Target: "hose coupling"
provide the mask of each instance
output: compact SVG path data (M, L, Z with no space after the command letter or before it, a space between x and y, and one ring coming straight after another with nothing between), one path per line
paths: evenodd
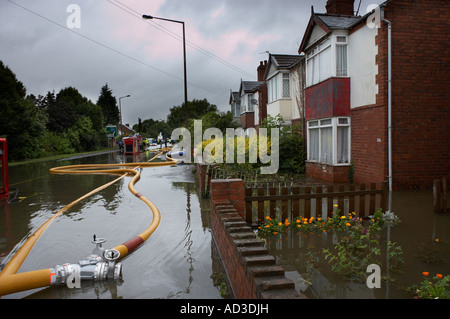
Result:
M51 277L51 285L61 285L66 284L70 288L80 288L80 284L82 280L100 281L111 280L118 280L122 278L122 264L118 260L120 256L120 252L118 250L114 249L105 250L102 246L104 239L96 239L94 235L94 242L96 246L93 253L85 259L80 261L76 264L71 264L67 263L62 265L57 265L50 269L51 273L56 274Z

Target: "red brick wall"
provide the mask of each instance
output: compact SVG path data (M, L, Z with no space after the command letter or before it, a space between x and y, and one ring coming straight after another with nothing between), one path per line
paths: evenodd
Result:
M354 13L354 0L328 0L326 4L326 9L328 14L349 15L353 15Z
M393 96L392 100L393 150L393 182L395 188L432 187L432 180L450 174L450 93L449 87L450 79L450 59L448 30L450 30L450 0L396 0L387 3L386 14L385 18L392 22L392 49L393 75L392 84Z
M248 112L241 114L240 121L241 119L241 127L244 129L254 127L254 112Z
M245 221L244 181L237 179L230 179L226 180L211 180L210 184L211 190L211 226L212 234L232 288L234 297L238 299L275 299L290 299L304 298L295 289L295 283L291 280L286 278L283 267L276 265L275 257L269 255L263 241L257 238L251 227Z
M237 179L229 179L225 180L210 180L210 189L211 198L215 201L222 201L226 200L230 201L240 216L245 219L245 200L244 202L245 192L244 184L243 180Z
M319 179L330 182L339 183L345 183L349 182L348 175L349 170L349 166L334 166L320 163L306 162L306 176Z
M392 139L393 189L431 188L433 180L445 176L450 177L450 108L449 104L450 94L448 83L450 82L448 40L450 1L444 0L397 0L387 2L384 17L392 23ZM382 28L378 30L376 41L378 52L376 59L378 70L376 81L378 85L378 92L375 105L351 109L352 158L355 169L355 182L377 182L387 179L388 173L387 113L388 97L387 73L388 67L387 25L382 21Z
M350 78L331 78L305 89L305 120L317 119L336 116L348 116L350 112Z
M386 180L387 170L387 120L386 107L382 106L358 107L351 110L351 156L354 166L354 183L370 183L374 182L378 183Z

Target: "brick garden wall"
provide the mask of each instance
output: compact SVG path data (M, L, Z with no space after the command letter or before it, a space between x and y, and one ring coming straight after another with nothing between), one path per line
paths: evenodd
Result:
M210 184L211 190L211 226L213 237L220 255L235 298L240 299L273 299L277 298L288 299L303 297L295 290L294 282L284 276L284 270L281 266L277 266L275 258L269 254L262 241L258 239L252 229L245 221L244 181L237 179L229 179L227 180L211 180Z

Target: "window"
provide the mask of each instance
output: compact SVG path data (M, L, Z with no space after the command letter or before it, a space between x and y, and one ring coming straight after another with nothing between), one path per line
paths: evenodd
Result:
M308 121L307 125L308 129L308 151L307 156L309 161L313 161L330 164L347 164L350 160L350 118L332 118Z
M273 76L267 83L268 91L268 101L269 103L279 99L278 96L278 78L277 76Z
M350 161L349 155L350 149L350 129L349 118L338 118L337 127L337 139L336 143L337 147L337 163L349 163Z
M312 49L307 55L307 84L308 86L316 84L332 76L331 59L331 39L329 38L323 42Z
M236 117L240 116L240 103L235 103L234 106L235 104L234 109L234 116Z
M341 77L344 76L348 76L347 40L347 36L343 35L338 35L336 36L327 38L325 40L309 50L306 55L306 85L309 86L319 83L333 76Z
M347 76L347 37L345 36L337 36L336 39L336 76Z
M289 73L285 72L277 74L271 78L267 81L268 99L269 103L273 102L282 98L290 98L290 82Z
M290 88L289 73L282 73L283 85L283 98L289 98L290 96Z
M254 94L248 94L248 111L253 111L253 106L254 106L252 102L252 101L254 98Z

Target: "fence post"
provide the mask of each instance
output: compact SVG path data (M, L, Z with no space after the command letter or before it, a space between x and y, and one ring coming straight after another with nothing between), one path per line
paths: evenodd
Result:
M298 217L299 217L300 213L299 212L299 201L298 197L297 199L294 198L292 202L292 218L294 219ZM300 193L300 189L298 186L292 188L292 194L295 195L299 195Z
M441 213L442 208L441 207L441 184L440 180L437 179L433 181L433 187L434 205L434 213Z
M289 202L287 199L283 199L282 202L282 215L281 220L284 221L287 217L288 219L288 208ZM281 190L281 195L288 195L288 189L287 187L283 187Z
M388 207L389 193L389 186L388 181L383 181L381 187L382 185L381 203L381 207L383 212L386 212Z
M253 202L251 201L246 201L246 222L250 225L252 225L253 220L252 216L253 206ZM253 190L253 188L245 188L245 196L252 196Z
M447 182L445 177L443 177L442 180L442 188L441 203L441 207L443 213L447 212Z

